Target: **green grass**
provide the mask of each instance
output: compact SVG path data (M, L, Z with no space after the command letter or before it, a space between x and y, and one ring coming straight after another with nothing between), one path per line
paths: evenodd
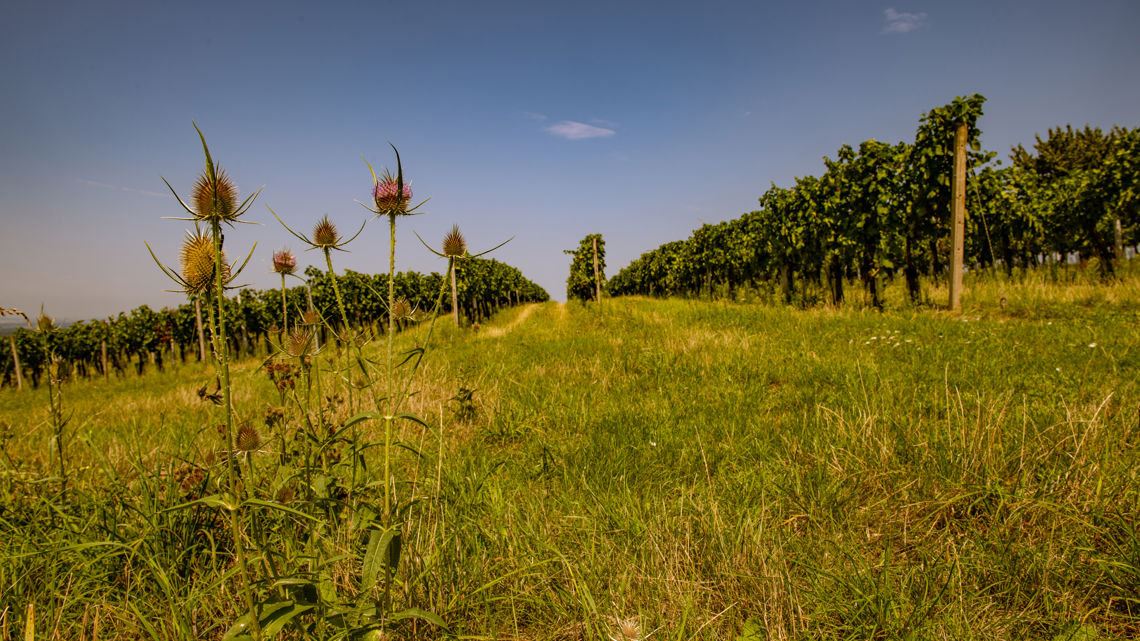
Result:
M616 621L632 619L655 639L1065 639L1125 639L1140 635L1140 289L1134 277L1112 287L1041 279L1028 283L968 282L962 315L898 303L884 314L852 307L808 310L737 303L635 299L606 300L602 307L550 303L502 313L474 334L437 326L442 344L419 375L411 407L432 429L404 425L401 440L421 455L402 454L396 492L402 502L414 497L397 600L440 614L461 639L622 639ZM22 631L28 604L34 602L37 638L92 638L97 614L101 638L219 638L242 609L222 518L208 510L164 510L190 498L182 487L187 464L206 461L216 440L215 411L193 393L212 375L197 364L143 377L64 385L64 409L72 411L74 499L54 499L46 391L0 392L0 425L8 425L0 504L0 637ZM256 421L278 396L255 362L235 368L238 413ZM459 388L473 389L473 418L455 418ZM341 537L334 551L361 555L360 543ZM346 389L335 402L338 417L353 414ZM341 582L351 590L349 562ZM405 347L422 334L401 335Z

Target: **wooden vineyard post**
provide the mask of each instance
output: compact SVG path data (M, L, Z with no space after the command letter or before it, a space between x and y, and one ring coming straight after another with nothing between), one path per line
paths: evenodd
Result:
M1115 219L1114 228L1114 246L1117 262L1124 260L1123 238L1122 221L1119 217Z
M104 378L108 378L108 362L107 355L106 340L101 340L101 357L102 367Z
M965 207L967 126L965 122L960 122L957 127L954 140L954 157L951 206L952 215L951 238L951 256L949 294L949 309L954 310L960 309L963 276Z
M17 387L18 390L22 390L23 386L21 367L15 341L15 335L10 335L10 344L16 377Z
M593 267L595 283L596 296L596 300L600 306L601 299L598 260L597 237L593 237Z
M206 351L200 304L200 299L195 297L195 306L197 330L199 346L199 361L206 361Z

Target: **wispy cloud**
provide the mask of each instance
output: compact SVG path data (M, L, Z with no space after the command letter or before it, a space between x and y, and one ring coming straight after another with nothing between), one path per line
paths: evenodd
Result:
M123 186L114 185L85 179L78 179L78 182L91 186L122 191L127 192L159 197L165 197L167 194L146 190Z
M611 136L616 133L614 129L599 127L575 121L561 121L545 128L545 131L553 135L571 140L594 138Z
M527 118L538 121L543 121L547 120L547 116L534 112L524 111L523 114Z
M885 22L882 32L884 34L897 33L901 34L910 32L924 25L927 17L926 12L912 13L898 11L892 8L884 10Z

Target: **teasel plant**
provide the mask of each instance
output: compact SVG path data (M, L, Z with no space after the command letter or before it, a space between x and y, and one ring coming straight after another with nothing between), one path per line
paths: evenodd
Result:
M223 311L226 290L252 257L256 242L240 267L233 271L224 255L222 226L250 222L241 219L260 193L261 188L239 202L237 188L222 168L215 164L201 130L193 123L201 141L205 158L205 168L192 188L192 205L185 202L166 179L161 178L189 218L171 217L194 223L195 231L186 235L180 255L180 267L177 271L162 264L148 244L147 248L162 271L191 296L200 296L209 302L208 311L214 357L222 395L222 411L224 415L226 471L229 496L218 502L228 510L243 595L253 638L259 641L262 636L250 574L242 527L242 501L238 484L239 470L225 318Z
M274 272L280 275L281 279L282 318L281 339L288 334L288 321L286 276L295 275L297 260L294 254L287 248L274 252L272 262Z
M51 338L56 329L55 320L46 314L42 306L34 326L29 322L29 326L38 334L47 365L49 400L49 418L52 429L52 442L55 450L60 484L60 496L66 500L68 492L68 476L65 445L65 429L72 416L64 416L62 393L62 362L53 349ZM26 322L28 317L24 316Z
M437 256L448 260L448 270L450 278L452 310L456 329L460 327L460 323L457 292L457 281L456 270L461 260L472 258L477 258L497 250L515 238L513 236L492 248L473 255L468 253L467 243L458 226L454 224L442 241L441 252L435 250L424 241L422 237L416 234L423 246Z
M350 328L349 318L337 280L337 275L333 265L332 256L333 251L347 252L346 246L361 234L368 221L363 221L360 227L351 237L343 238L336 226L326 214L315 224L310 235L306 236L289 227L275 211L267 205L267 209L289 233L308 246L307 250L320 250L324 256L342 324L338 333L328 322L329 329L342 341L349 353L349 358L355 360L365 377L369 377L361 349L361 343ZM356 493L362 463L359 429L354 427L350 433L352 464L351 468L350 495ZM352 376L352 363L350 359L340 371L342 377L351 382ZM353 403L353 387L350 383L346 388L350 405ZM319 370L316 374L319 382Z
M306 236L297 232L287 225L275 211L267 205L269 211L287 231L302 242L309 246L306 251L319 248L324 256L330 279L332 283L334 292L342 322L342 341L346 338L343 334L349 330L349 320L337 282L336 274L332 264L331 251L337 251L348 252L344 247L358 237L365 227L367 220L363 222L357 232L347 239L342 237L336 226L326 214L315 224L310 236Z

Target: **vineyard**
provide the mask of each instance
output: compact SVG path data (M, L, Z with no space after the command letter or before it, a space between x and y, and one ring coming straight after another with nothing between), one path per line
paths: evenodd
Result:
M18 328L6 342L9 353L0 362L0 387L17 385L15 362L20 362L22 376L33 386L38 386L46 367L45 347L60 360L64 376L83 378L133 372L140 375L152 366L161 372L167 359L200 359L212 339L208 325L202 325L202 343L199 339L199 327L203 319L192 302L173 309L154 310L145 305L112 318L75 323L65 327L55 328L44 337L31 329ZM549 300L547 292L523 276L519 269L495 260L472 257L461 261L457 269L457 301L460 314L472 321L487 318L498 310L523 303ZM234 330L228 339L233 353L271 355L278 331L283 327L282 293L278 290L241 289L235 296L228 297L223 307L227 325ZM387 323L388 274L371 275L348 271L336 277L354 329L366 329L373 335L382 334ZM342 325L329 272L310 266L304 270L304 285L286 288L286 306L292 318L312 308L338 331ZM400 272L394 278L395 292L423 314L430 310L444 282L440 273ZM326 342L332 336L326 327L319 339Z
M865 141L856 148L844 144L833 158L824 158L824 174L798 178L792 187L771 186L759 199L760 208L731 221L699 227L688 239L667 243L640 256L606 283L610 295L692 295L704 292L731 293L742 288L771 288L786 302L839 304L845 300L845 284L858 281L871 305L882 308L884 281L902 276L910 301L921 302L920 276L944 277L950 264L949 230L952 152L955 125L967 124L969 152L966 209L965 265L974 268L995 268L1009 276L1043 265L1088 257L1105 279L1113 278L1118 261L1132 255L1140 237L1140 130L1114 127L1107 135L1097 129L1055 129L1030 152L1020 146L1013 150L1011 164L1003 167L995 152L982 151L977 123L985 98L975 94L923 114L913 143Z

